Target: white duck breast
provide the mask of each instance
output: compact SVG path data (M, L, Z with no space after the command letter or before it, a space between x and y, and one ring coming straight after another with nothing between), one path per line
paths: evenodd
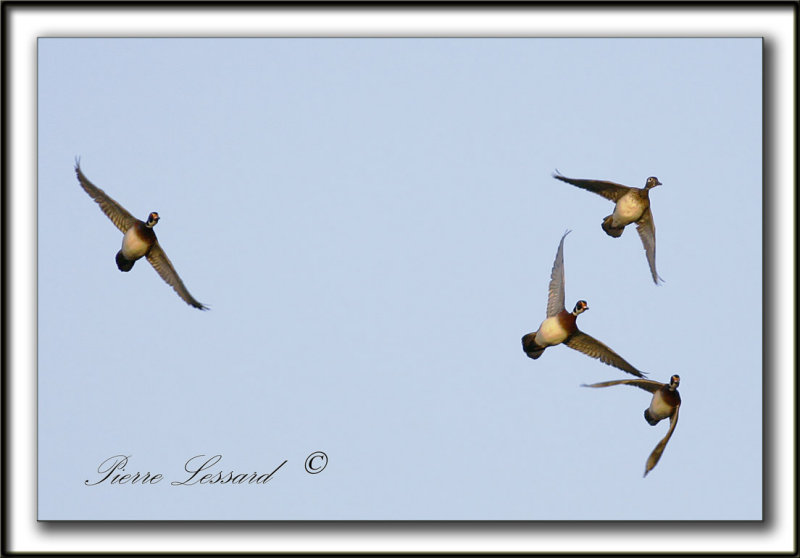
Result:
M670 417L675 407L665 402L662 392L660 390L655 392L649 408L650 415L654 418L660 420Z
M616 204L612 216L612 225L615 227L621 227L636 221L640 219L644 210L644 206L640 198L634 190L626 194L619 199Z
M536 343L542 346L550 346L560 344L568 337L568 333L561 323L558 316L553 316L544 320L537 331L535 339Z
M129 260L135 260L140 258L146 254L150 247L150 244L139 236L136 226L131 226L124 235L123 238L121 250L125 258Z

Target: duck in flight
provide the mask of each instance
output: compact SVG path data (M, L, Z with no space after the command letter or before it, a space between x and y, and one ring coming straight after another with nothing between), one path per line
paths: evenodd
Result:
M605 217L601 226L608 235L616 238L620 237L628 224L635 222L637 226L637 230L645 250L647 259L653 280L657 285L663 280L656 271L656 252L655 227L650 207L649 190L662 184L657 178L652 176L647 178L644 188L630 187L615 183L601 180L568 178L557 172L552 175L557 179L597 194L615 203L613 213Z
M120 271L126 272L131 270L135 262L144 256L164 281L171 286L182 299L190 305L201 310L207 310L208 307L196 300L189 292L156 238L153 228L160 219L157 212L151 212L146 221L138 220L117 202L89 181L80 169L80 161L76 159L75 170L79 183L86 192L100 207L105 214L123 234L122 247L116 255L116 262Z
M647 461L644 476L645 476L655 467L674 431L678 421L678 415L681 402L680 394L677 389L680 383L680 375L672 375L669 384L664 384L656 381L645 379L627 379L602 382L583 386L596 388L605 387L621 384L631 385L647 391L653 393L651 404L644 412L644 417L649 424L654 426L663 419L670 418L670 427L664 438L659 442L650 455Z
M547 307L547 316L536 331L522 336L523 351L532 359L538 359L547 347L557 345L562 343L604 363L618 368L637 377L644 377L642 373L607 346L579 329L576 324L577 316L589 308L585 300L578 300L572 312L568 312L565 307L563 244L565 238L570 231L566 231L561 239L551 273Z

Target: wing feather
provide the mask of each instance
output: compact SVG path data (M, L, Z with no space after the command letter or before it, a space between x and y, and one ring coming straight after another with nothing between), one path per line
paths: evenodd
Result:
M664 386L664 383L646 379L625 379L623 380L617 380L602 382L591 384L582 384L582 387L590 387L595 388L606 387L620 384L624 384L634 386L649 392L654 393Z
M104 213L114 224L121 232L125 233L137 220L124 208L101 189L97 187L87 179L80 169L80 165L77 160L75 166L76 175L81 186L86 192L100 207Z
M615 202L625 194L630 188L627 186L608 181L589 179L579 179L566 177L556 172L552 176L557 179L599 195L611 201Z
M564 274L563 249L564 239L571 231L567 230L562 237L557 252L552 269L548 292L547 317L552 317L565 309L565 290L564 285L565 281Z
M670 426L668 431L664 438L658 443L648 458L644 475L645 477L654 468L660 459L663 452L674 431L677 424L680 405L677 405L674 410L670 418Z
M163 250L158 242L156 242L146 256L147 259L163 280L172 287L181 298L190 305L201 310L206 310L209 308L196 300L190 293L180 278L166 254Z
M615 367L635 376L642 377L645 375L638 370L606 345L583 332L579 330L563 342L568 346L573 349L583 353L604 363Z
M658 274L656 270L656 253L655 226L653 220L652 213L649 207L645 211L642 216L637 222L637 230L644 248L653 280L658 285L663 280Z

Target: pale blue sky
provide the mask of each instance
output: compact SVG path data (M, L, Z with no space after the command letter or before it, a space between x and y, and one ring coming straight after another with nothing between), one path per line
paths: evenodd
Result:
M761 519L762 490L762 278L761 41L757 39L48 39L39 41L38 227L39 519ZM524 356L519 339L544 319L549 272L564 230L567 307L580 298L590 303L578 324L659 382L680 373L683 404L677 429L658 466L642 480L645 460L668 426L650 427L642 418L649 394L626 386L590 391L579 384L625 378L626 374L564 347L551 348L536 362ZM88 178L140 218L159 211L158 238L192 294L212 309L203 314L183 303L144 260L122 275L113 262L122 236L74 180L75 155ZM607 179L639 187L652 174L664 184L651 192L662 287L653 285L636 230L612 240L599 227L614 206L600 197L550 178L555 167L568 176ZM184 477L183 462L197 454L223 454L219 470L268 473L287 460L267 486L169 486ZM162 472L167 480L153 487L84 487L101 461L114 454L132 455L128 471ZM302 462L316 450L328 454L328 468L308 476ZM656 506L652 490L673 484Z

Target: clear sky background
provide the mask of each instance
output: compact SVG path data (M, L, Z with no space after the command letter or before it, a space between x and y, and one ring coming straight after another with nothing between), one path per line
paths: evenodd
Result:
M39 519L495 519L499 520L762 519L762 102L760 39L41 39L38 45L38 257ZM524 356L519 339L545 318L547 286L558 242L566 229L566 303L589 302L578 324L658 382L680 373L682 405L678 427L658 466L643 480L644 462L669 425L649 426L641 415L651 396L627 385L592 391L579 384L632 377L563 346L550 348L536 362ZM140 219L159 211L158 238L192 294L212 309L204 313L187 306L143 259L126 275L113 262L123 237L79 186L72 167L78 155L86 176ZM654 286L635 227L613 240L599 228L612 203L550 177L556 167L566 176L607 179L638 187L653 174L664 184L651 192L661 286ZM266 486L170 486L188 477L182 465L196 454L224 456L209 472L268 473L287 460ZM103 460L118 453L131 456L126 472L163 473L165 480L154 486L85 486ZM314 476L304 471L305 458L318 450L328 454L327 468Z

